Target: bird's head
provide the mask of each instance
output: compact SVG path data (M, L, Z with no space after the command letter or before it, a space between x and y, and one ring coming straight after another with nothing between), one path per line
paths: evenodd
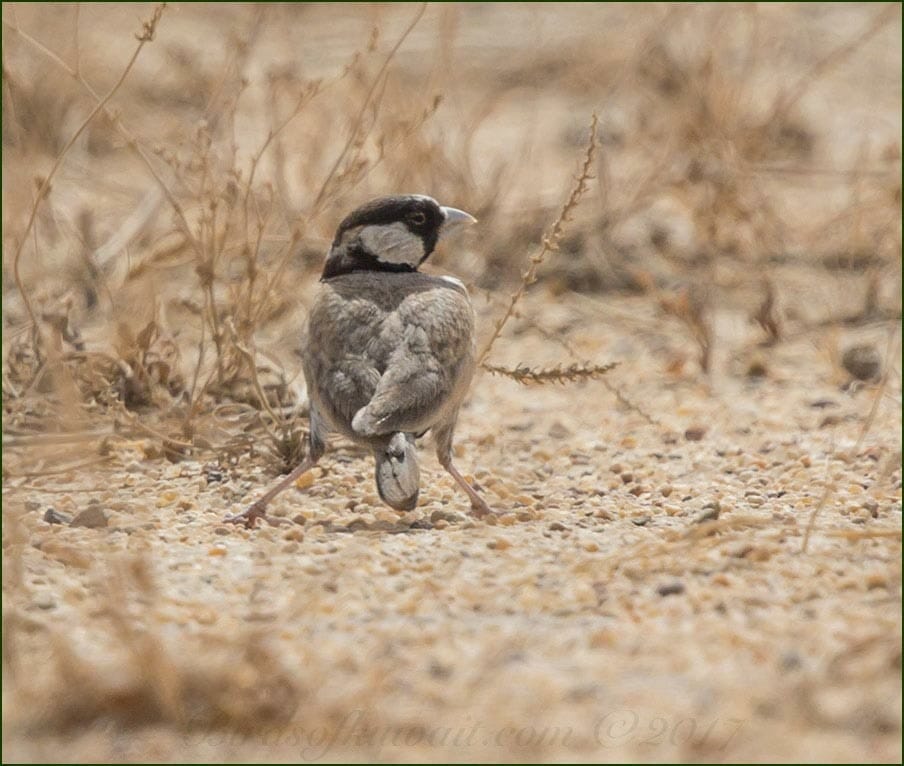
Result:
M326 261L321 279L327 279L356 271L413 272L431 255L440 239L462 226L476 223L475 217L458 209L440 206L433 198L421 195L405 195L378 198L354 210L340 223Z

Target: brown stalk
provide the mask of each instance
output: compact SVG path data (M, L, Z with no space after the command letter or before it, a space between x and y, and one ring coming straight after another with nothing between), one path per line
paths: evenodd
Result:
M564 231L565 224L571 220L570 216L581 200L588 188L588 183L592 178L591 171L596 153L598 118L595 112L592 116L589 136L582 167L575 184L548 234L543 238L540 250L531 257L529 267L523 274L519 286L511 296L505 312L496 323L492 334L478 357L478 364L483 365L505 325L513 314L516 306L525 293L528 287L536 281L539 268L550 253L558 250L558 243Z
M565 367L558 365L554 367L542 369L531 368L525 365L520 365L513 369L484 364L483 368L492 374L507 377L523 385L543 385L549 383L559 384L598 379L616 367L618 363L614 362L603 365L586 365L575 363Z
M357 139L365 115L372 98L381 82L386 70L401 46L422 17L427 7L427 3L422 3L420 8L386 57L371 85L369 90L353 123L347 140L344 146L323 183L311 207L311 211L317 211L325 196L327 191L343 160Z
M69 151L98 113L105 109L107 104L117 92L131 71L145 44L153 40L157 25L166 6L165 2L157 6L149 19L142 22L142 31L136 34L138 44L117 80L104 97L99 99L96 105L79 126L58 154L51 169L41 184L31 209L27 223L13 256L13 271L14 279L32 323L36 326L36 316L21 279L19 266L22 252L35 221L40 205L49 194L52 181ZM80 77L77 70L72 70L74 76ZM13 28L22 35L18 27Z

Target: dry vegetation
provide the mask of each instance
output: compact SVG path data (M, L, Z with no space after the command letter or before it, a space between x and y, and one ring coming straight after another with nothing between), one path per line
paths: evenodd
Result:
M3 343L4 759L11 760L432 759L901 760L901 11L898 5L202 5L3 5ZM474 522L439 470L426 474L420 507L406 516L379 506L366 458L343 443L274 508L295 522L283 529L227 530L218 521L300 459L306 418L296 342L336 221L371 196L423 191L478 217L478 233L435 254L427 268L466 280L481 319L481 374L461 420L460 457L502 515L491 523Z

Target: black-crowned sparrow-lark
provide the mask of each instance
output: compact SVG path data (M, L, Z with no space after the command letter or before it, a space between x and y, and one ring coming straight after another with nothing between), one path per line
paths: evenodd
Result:
M328 254L321 278L322 286L310 311L302 343L303 366L310 402L309 452L302 463L242 513L226 520L252 527L258 518L264 518L268 502L315 465L325 451L327 434L336 432L372 449L376 464L375 478L381 499L396 510L411 510L418 501L419 475L414 439L431 430L435 437L438 460L468 496L477 516L492 513L483 499L457 471L452 460L453 433L459 410L475 370L474 312L463 284L454 278L423 275L417 269L431 255L439 239L476 219L461 210L440 206L433 198L417 195L381 197L357 208L341 222Z

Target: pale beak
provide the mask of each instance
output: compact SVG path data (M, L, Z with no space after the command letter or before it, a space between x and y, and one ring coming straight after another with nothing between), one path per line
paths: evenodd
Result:
M444 220L440 228L440 237L442 238L464 226L475 224L478 220L471 215L461 210L449 207L440 207L444 216Z

